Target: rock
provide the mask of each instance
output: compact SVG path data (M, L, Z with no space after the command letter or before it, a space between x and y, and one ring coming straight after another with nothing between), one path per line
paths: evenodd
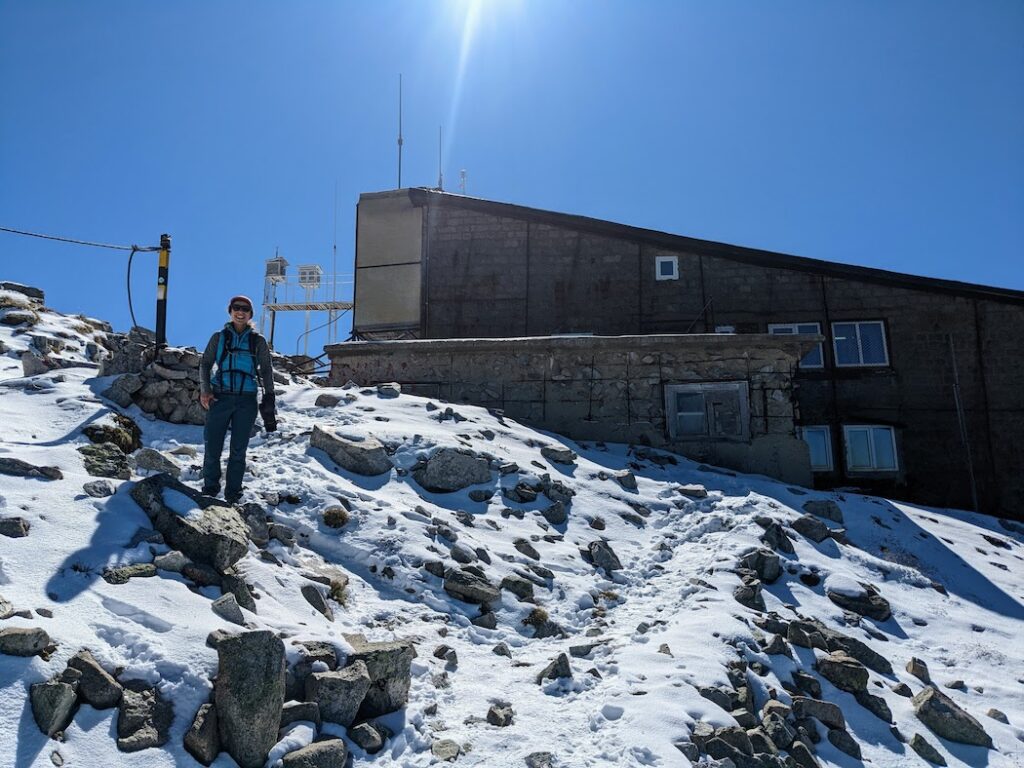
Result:
M550 752L535 752L526 756L525 761L526 768L555 768L554 757Z
M785 529L777 522L769 520L764 533L761 537L761 541L771 548L789 554L796 553L791 540Z
M24 310L10 309L5 311L0 312L0 324L9 326L30 325L35 325L39 320L39 315L35 311L29 310Z
M868 671L862 664L843 652L839 651L818 659L815 666L820 674L842 690L854 693L866 690L869 677Z
M896 684L891 685L890 688L896 695L907 698L911 698L913 695L911 688L905 683L900 682Z
M714 735L713 739L719 739L745 755L753 755L753 750L751 742L744 729L740 727L727 726L715 729Z
M435 741L431 746L431 753L437 759L443 761L454 761L461 753L461 748L457 743L449 739Z
M315 425L310 438L310 447L322 450L337 464L345 470L361 476L373 476L390 472L393 466L383 444L375 438L368 436L359 441L345 438L329 430Z
M770 584L777 580L781 574L781 566L778 554L768 549L761 548L745 554L740 560L740 566L755 571L762 582Z
M68 666L82 673L79 682L78 691L82 700L97 709L104 709L116 706L120 701L122 694L122 686L107 672L103 669L88 650L83 650L69 659Z
M217 757L221 750L218 729L217 712L213 704L207 703L201 705L191 726L184 736L184 745L187 751L199 762L205 766L209 766Z
M507 727L513 724L514 716L513 708L507 704L495 704L490 707L486 715L486 719L489 724L499 727Z
M513 543L514 548L522 554L534 560L540 560L540 555L535 548L528 540L520 538L516 538Z
M259 504L251 502L243 505L240 512L242 518L248 529L248 538L259 547L265 547L269 542L270 535L266 512Z
M985 713L988 717L1002 723L1007 724L1009 723L1007 715L1000 710L995 708L991 708Z
M452 448L442 448L432 455L423 467L412 472L413 478L424 488L429 491L443 493L456 491L472 485L491 482L491 475L488 461L470 452Z
M927 685L931 684L930 674L926 663L922 660L916 657L912 657L905 667L907 671L922 682Z
M634 491L638 490L638 487L635 475L632 471L627 469L613 474L612 477L625 489Z
M846 725L842 710L835 704L825 701L820 701L810 698L798 696L794 696L792 702L792 713L797 718L814 717L830 728L846 729Z
M613 571L622 569L621 563L613 550L607 541L601 540L591 542L588 546L588 553L591 560L595 566L602 569L610 576Z
M284 704L281 715L280 728L284 728L293 723L301 721L313 722L319 728L322 722L318 704L314 702L289 701Z
M12 538L19 538L27 536L30 529L30 525L28 521L21 517L0 517L0 535L6 536Z
M0 457L0 475L37 478L49 480L55 480L64 479L61 471L56 467L39 466L11 457Z
M341 396L328 393L321 393L316 399L314 405L319 408L327 408L334 407L339 404L342 400Z
M487 604L500 601L500 590L485 578L465 569L453 570L446 572L443 584L444 590L452 596L465 602L481 604Z
M854 695L859 704L884 722L888 723L892 723L892 715L887 703L883 697L874 695L867 691L861 691L854 694Z
M370 681L370 686L363 698L358 714L361 719L367 719L397 711L407 705L411 681L411 665L416 653L411 642L403 640L376 642L368 641L360 635L344 634L345 639L353 649L347 658L348 664L361 663L365 665Z
M34 287L11 281L0 281L0 290L15 292L25 296L30 299L32 299L41 304L45 301L43 290Z
M574 464L578 458L576 453L570 449L565 447L542 446L540 450L542 456L549 461L557 464L570 465Z
M926 687L910 700L920 721L937 735L951 741L985 747L992 749L992 739L977 720L960 707L946 695L933 687Z
M386 740L390 735L384 727L373 723L365 722L348 729L347 736L368 754L375 754L383 748Z
M765 716L762 720L762 728L778 749L788 749L791 745L796 737L796 732L784 718L784 717L776 713L772 713Z
M222 577L221 582L221 588L224 593L229 593L234 596L239 607L243 608L253 613L257 613L257 607L248 584L240 577L234 574L230 574Z
M792 658L792 651L784 639L779 635L772 635L770 640L765 643L762 650L769 655L783 655Z
M702 499L707 498L708 494L706 489L703 485L697 484L684 484L676 487L676 491L681 495L685 496L692 499Z
M831 590L826 590L827 597L834 603L844 609L875 620L881 622L888 620L891 616L891 610L888 601L883 598L873 586L866 584L861 584L864 590L861 594L852 596Z
M935 765L946 766L947 763L943 756L922 736L916 732L909 742L909 746L920 756L925 760Z
M4 620L10 617L14 612L13 604L1 595L0 596L0 620Z
M812 515L804 515L792 522L791 526L795 531L817 543L819 543L829 537L830 533L828 526L824 524L821 520Z
M182 469L178 463L165 456L157 450L150 448L142 448L132 455L137 467L157 472L167 473L176 478L180 476Z
M77 692L75 686L55 678L44 682L32 684L30 688L30 701L34 719L41 731L50 737L64 730L71 721L77 706Z
M827 627L816 619L813 624L824 638L827 645L827 650L832 651L840 650L844 651L850 656L856 659L870 669L881 674L890 675L894 672L892 666L886 658L876 652L860 640L846 635Z
M556 680L560 678L572 677L572 673L568 657L565 653L561 653L540 672L536 677L536 682L541 685L545 679Z
M108 497L114 494L115 490L109 480L103 479L94 481L86 482L83 486L83 491L89 496L95 498L101 498Z
M313 672L306 681L306 699L318 704L321 717L324 721L336 723L346 727L352 726L365 696L371 685L370 677L365 664L360 660L343 669L325 672Z
M534 600L534 587L533 583L522 577L515 574L511 574L504 577L501 583L501 589L506 590L512 593L521 600L530 601Z
M332 738L327 740L315 742L292 752L285 754L282 760L282 768L345 768L348 752L345 742L339 738Z
M842 524L844 520L841 510L837 503L831 500L809 500L803 504L803 510L810 514L830 520L837 523Z
M214 700L218 717L218 730L223 750L227 751L242 768L262 768L271 747L276 743L284 696L285 674L284 643L269 630L242 633L222 640L217 644L218 672L214 688Z
M245 621L244 616L235 596L231 593L227 593L213 601L211 605L213 612L225 620L244 627Z
M155 564L151 563L138 563L128 565L105 569L102 574L103 579L108 583L115 585L121 585L125 584L132 578L150 578L157 575L157 570Z
M84 465L88 474L94 476L121 479L125 480L131 478L131 464L127 455L118 447L112 443L104 443L100 444L82 446L77 449L83 456Z
M828 731L827 737L830 743L838 749L848 755L860 761L862 755L859 743L844 729L833 728Z
M799 690L806 692L812 697L816 699L820 699L822 695L822 690L821 685L816 677L802 670L794 670L791 675L793 681Z
M173 706L169 700L165 700L157 689L140 680L131 680L124 684L117 721L117 748L123 752L134 752L166 744L169 738L169 732L173 719Z
M557 501L541 510L540 513L549 524L556 526L567 523L567 515L565 506L562 501Z
M810 747L802 741L797 740L793 742L788 749L790 756L800 768L820 768L820 764L815 757Z
M746 583L739 585L733 590L733 596L735 600L746 607L762 612L766 610L766 606L762 595L761 581L754 579Z
M312 585L307 584L302 586L300 591L302 595L311 606L325 617L329 621L334 621L334 616L333 611L320 589Z
M51 643L50 637L44 629L37 628L8 627L0 629L0 654L25 657L37 655L46 649Z
M168 545L182 552L194 562L209 565L222 574L248 551L249 529L236 508L222 505L214 499L202 495L166 474L159 474L147 478L135 484L130 495L145 511ZM165 502L165 495L170 496L178 503L190 502L195 507L190 515L183 517Z

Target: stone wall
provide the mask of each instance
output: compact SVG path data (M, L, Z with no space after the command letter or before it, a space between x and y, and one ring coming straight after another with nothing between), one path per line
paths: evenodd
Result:
M535 337L531 338L349 342L326 347L331 359L331 384L339 386L351 380L363 386L397 380L405 391L454 403L465 402L501 410L509 417L577 439L637 443L668 448L694 459L747 472L767 474L791 482L810 482L807 448L794 434L792 372L796 361L815 342L804 337L701 335L629 337ZM666 423L665 385L712 381L744 381L749 387L749 441L701 440L672 441Z

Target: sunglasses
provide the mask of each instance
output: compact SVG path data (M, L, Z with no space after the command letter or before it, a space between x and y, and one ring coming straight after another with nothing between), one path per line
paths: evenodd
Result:
M247 305L239 304L232 304L229 309L233 312L238 311L242 311L251 313L251 307Z

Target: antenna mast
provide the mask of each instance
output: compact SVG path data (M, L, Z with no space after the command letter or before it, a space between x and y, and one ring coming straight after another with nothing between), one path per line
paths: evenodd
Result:
M400 72L399 79L399 95L398 104L399 108L398 115L398 136L397 140L398 154L398 189L401 189L402 184L401 180L402 172L402 149L403 145L402 128L402 76Z
M443 191L442 155L442 126L439 126L438 156L438 165L439 169L438 184L438 190Z

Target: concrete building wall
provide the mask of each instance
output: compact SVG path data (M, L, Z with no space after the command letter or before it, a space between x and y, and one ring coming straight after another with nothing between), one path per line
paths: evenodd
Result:
M350 380L365 385L397 380L406 391L455 403L464 402L499 409L512 418L577 439L637 443L669 448L693 459L746 472L765 474L795 483L809 484L811 476L806 445L795 436L792 375L796 360L814 343L804 339L770 336L679 335L673 336L568 337L352 342L330 346L331 383L338 386ZM671 439L666 421L666 386L710 382L745 382L747 397L745 438L728 440L707 438Z

